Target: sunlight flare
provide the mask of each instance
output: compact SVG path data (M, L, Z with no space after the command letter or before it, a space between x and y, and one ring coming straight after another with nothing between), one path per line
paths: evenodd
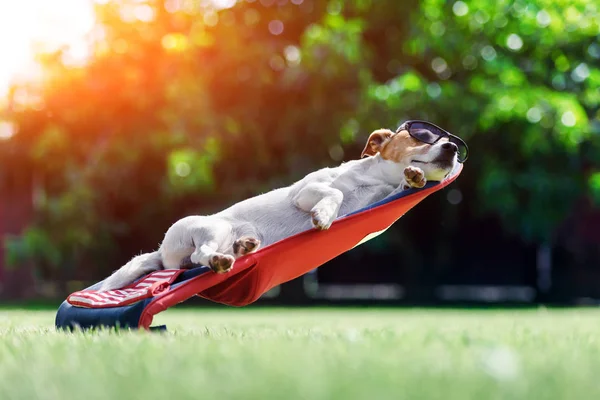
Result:
M63 47L68 47L65 61L74 64L84 62L88 56L87 35L94 25L93 0L22 0L20 1L0 1L0 97L5 96L11 84L15 82L35 80L40 77L40 72L35 62L35 54L41 51L50 51Z

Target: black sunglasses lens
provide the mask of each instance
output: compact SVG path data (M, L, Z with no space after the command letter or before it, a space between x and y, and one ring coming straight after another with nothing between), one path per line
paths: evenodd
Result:
M465 142L460 138L448 133L434 125L424 122L416 121L408 123L408 131L412 137L424 143L430 144L434 144L442 137L447 137L449 141L457 145L458 149L457 157L459 162L465 162L468 156L468 148ZM404 126L400 127L404 129Z
M465 143L460 139L456 137L449 137L449 141L457 145L458 149L458 161L463 162L467 159L468 155L468 149Z
M420 141L428 144L432 144L436 142L443 133L440 129L434 126L420 122L410 123L409 132L412 137Z

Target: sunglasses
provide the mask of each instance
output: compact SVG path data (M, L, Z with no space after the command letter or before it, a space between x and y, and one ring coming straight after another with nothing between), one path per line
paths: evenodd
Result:
M434 144L444 137L457 146L458 150L457 158L459 163L464 163L468 157L468 146L462 139L429 122L417 120L412 120L405 122L399 126L396 132L399 132L403 130L407 130L411 137L421 142L429 144Z

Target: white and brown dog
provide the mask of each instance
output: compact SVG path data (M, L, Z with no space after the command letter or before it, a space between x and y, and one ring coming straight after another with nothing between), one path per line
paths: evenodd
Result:
M217 273L225 273L233 269L236 258L257 250L261 244L265 246L314 227L321 230L328 229L338 216L350 213L410 187L422 188L428 180L440 181L453 170L457 162L458 147L446 137L440 137L431 144L418 140L406 128L395 132L385 129L373 131L369 137L360 160L354 160L333 168L325 168L309 174L290 186L277 189L240 202L214 215L185 217L172 225L167 231L162 243L157 251L137 256L101 283L100 290L121 288L146 274L156 270L185 268L195 264L208 266Z

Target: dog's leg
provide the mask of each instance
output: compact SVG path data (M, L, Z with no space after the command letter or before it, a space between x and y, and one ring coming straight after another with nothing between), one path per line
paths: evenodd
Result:
M297 193L293 200L294 204L302 210L310 213L312 218L312 223L314 227L321 230L328 229L337 217L341 205L343 201L343 193L339 190L322 183L312 183L308 184Z
M182 219L175 223L167 232L161 247L162 260L166 268L189 268L196 264L207 266L219 273L226 272L232 268L234 260L233 256L225 254L230 248L233 241L232 236L232 227L230 223L224 220L217 218L199 217L195 216Z
M250 236L244 236L234 242L233 247L233 252L236 259L250 253L254 252L259 249L260 244L260 240Z
M412 187L413 188L420 188L424 187L427 182L423 170L417 167L409 166L404 169L404 179L397 188L392 191L387 197L393 196Z
M208 266L216 273L224 273L229 271L232 269L235 259L233 256L220 253L216 251L217 246L216 242L209 242L200 246L191 254L190 259L192 263Z
M406 190L408 187L419 188L424 187L427 182L424 172L421 168L409 166L404 169L404 173L405 185L407 185Z
M190 228L190 233L196 248L190 257L191 263L209 266L215 273L224 273L230 271L233 267L235 259L232 255L224 254L232 243L232 238L233 228L229 222L216 218L214 219L206 220L202 225Z
M334 193L333 195L325 197L315 205L311 211L312 222L314 227L320 230L328 229L337 217L343 199L343 195L341 191L336 191L339 193Z

